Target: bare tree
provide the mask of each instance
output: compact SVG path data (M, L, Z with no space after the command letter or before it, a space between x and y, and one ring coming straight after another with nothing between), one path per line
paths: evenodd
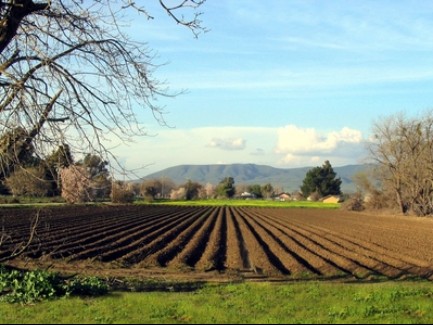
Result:
M153 19L152 13L145 7L131 0L0 0L0 136L19 127L20 133L6 146L0 146L0 155L3 159L1 176L8 176L10 166L19 163L22 155L31 147L39 154L62 145L70 145L74 152L88 152L109 153L103 141L108 133L127 141L131 136L145 134L137 120L137 108L150 110L158 121L163 122L162 114L163 108L155 105L155 98L172 95L164 84L153 77L156 66L153 53L145 44L133 41L122 30L123 18L137 13L145 20ZM199 9L206 0L154 0L177 24L187 27L197 36L205 30L201 25Z
M371 154L375 162L379 165L380 179L385 189L389 189L394 193L395 201L402 213L407 213L412 210L415 214L423 216L433 214L433 112L429 112L419 118L410 119L401 114L393 116L378 123L374 127L375 138L370 148Z

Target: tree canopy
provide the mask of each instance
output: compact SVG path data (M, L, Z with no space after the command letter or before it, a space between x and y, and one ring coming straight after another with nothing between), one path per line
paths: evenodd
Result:
M341 194L341 186L342 182L340 178L337 178L337 175L334 171L329 161L325 161L322 167L316 167L308 171L302 185L301 190L304 196L307 197L314 193L318 194L321 198L329 195L337 195Z
M236 193L234 177L226 177L219 183L216 189L216 192L218 196L228 198L232 198Z

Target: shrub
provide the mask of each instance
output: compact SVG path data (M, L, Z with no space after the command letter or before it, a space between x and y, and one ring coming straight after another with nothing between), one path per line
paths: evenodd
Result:
M353 195L343 203L342 208L348 211L354 211L358 212L366 210L365 209L364 200L363 195L359 192L357 192L357 193Z
M66 285L68 295L89 296L100 296L104 295L108 293L108 286L100 279L96 277L87 277L85 278L75 278L71 280L73 281L68 282L67 287Z
M10 176L5 181L6 185L14 196L27 196L42 197L47 195L52 186L50 182L45 179L46 173L43 168L31 167L32 168L19 169Z
M320 193L316 191L316 192L311 193L308 199L313 202L318 202L321 198L321 197Z

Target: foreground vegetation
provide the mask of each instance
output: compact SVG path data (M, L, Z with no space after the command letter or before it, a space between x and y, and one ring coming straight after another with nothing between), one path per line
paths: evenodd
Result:
M196 291L187 292L116 293L100 298L69 298L44 302L36 305L19 307L5 303L0 303L0 323L7 323L415 323L433 323L433 289L430 282L383 283L367 284L363 283L351 284L308 282L286 284L268 283L258 283L215 285L208 285Z
M40 270L30 271L22 271L5 267L0 264L0 301L11 303L20 303L27 304L58 297L78 295L83 296L97 296L107 294L108 290L108 286L101 280L95 277L87 277L83 278L73 277L63 278L58 274Z

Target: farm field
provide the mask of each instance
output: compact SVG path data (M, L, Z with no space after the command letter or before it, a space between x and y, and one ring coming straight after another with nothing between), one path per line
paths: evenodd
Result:
M235 279L270 280L340 279L347 280L396 279L419 278L433 280L433 253L432 220L396 217L382 217L325 209L293 209L238 207L182 207L162 206L92 207L79 206L42 209L39 213L39 221L33 241L24 257L11 263L57 268L66 271L90 273L115 277L158 277L173 279L223 281ZM31 222L37 211L30 209L0 209L0 216L3 238L0 250L0 258L9 255L28 239Z

